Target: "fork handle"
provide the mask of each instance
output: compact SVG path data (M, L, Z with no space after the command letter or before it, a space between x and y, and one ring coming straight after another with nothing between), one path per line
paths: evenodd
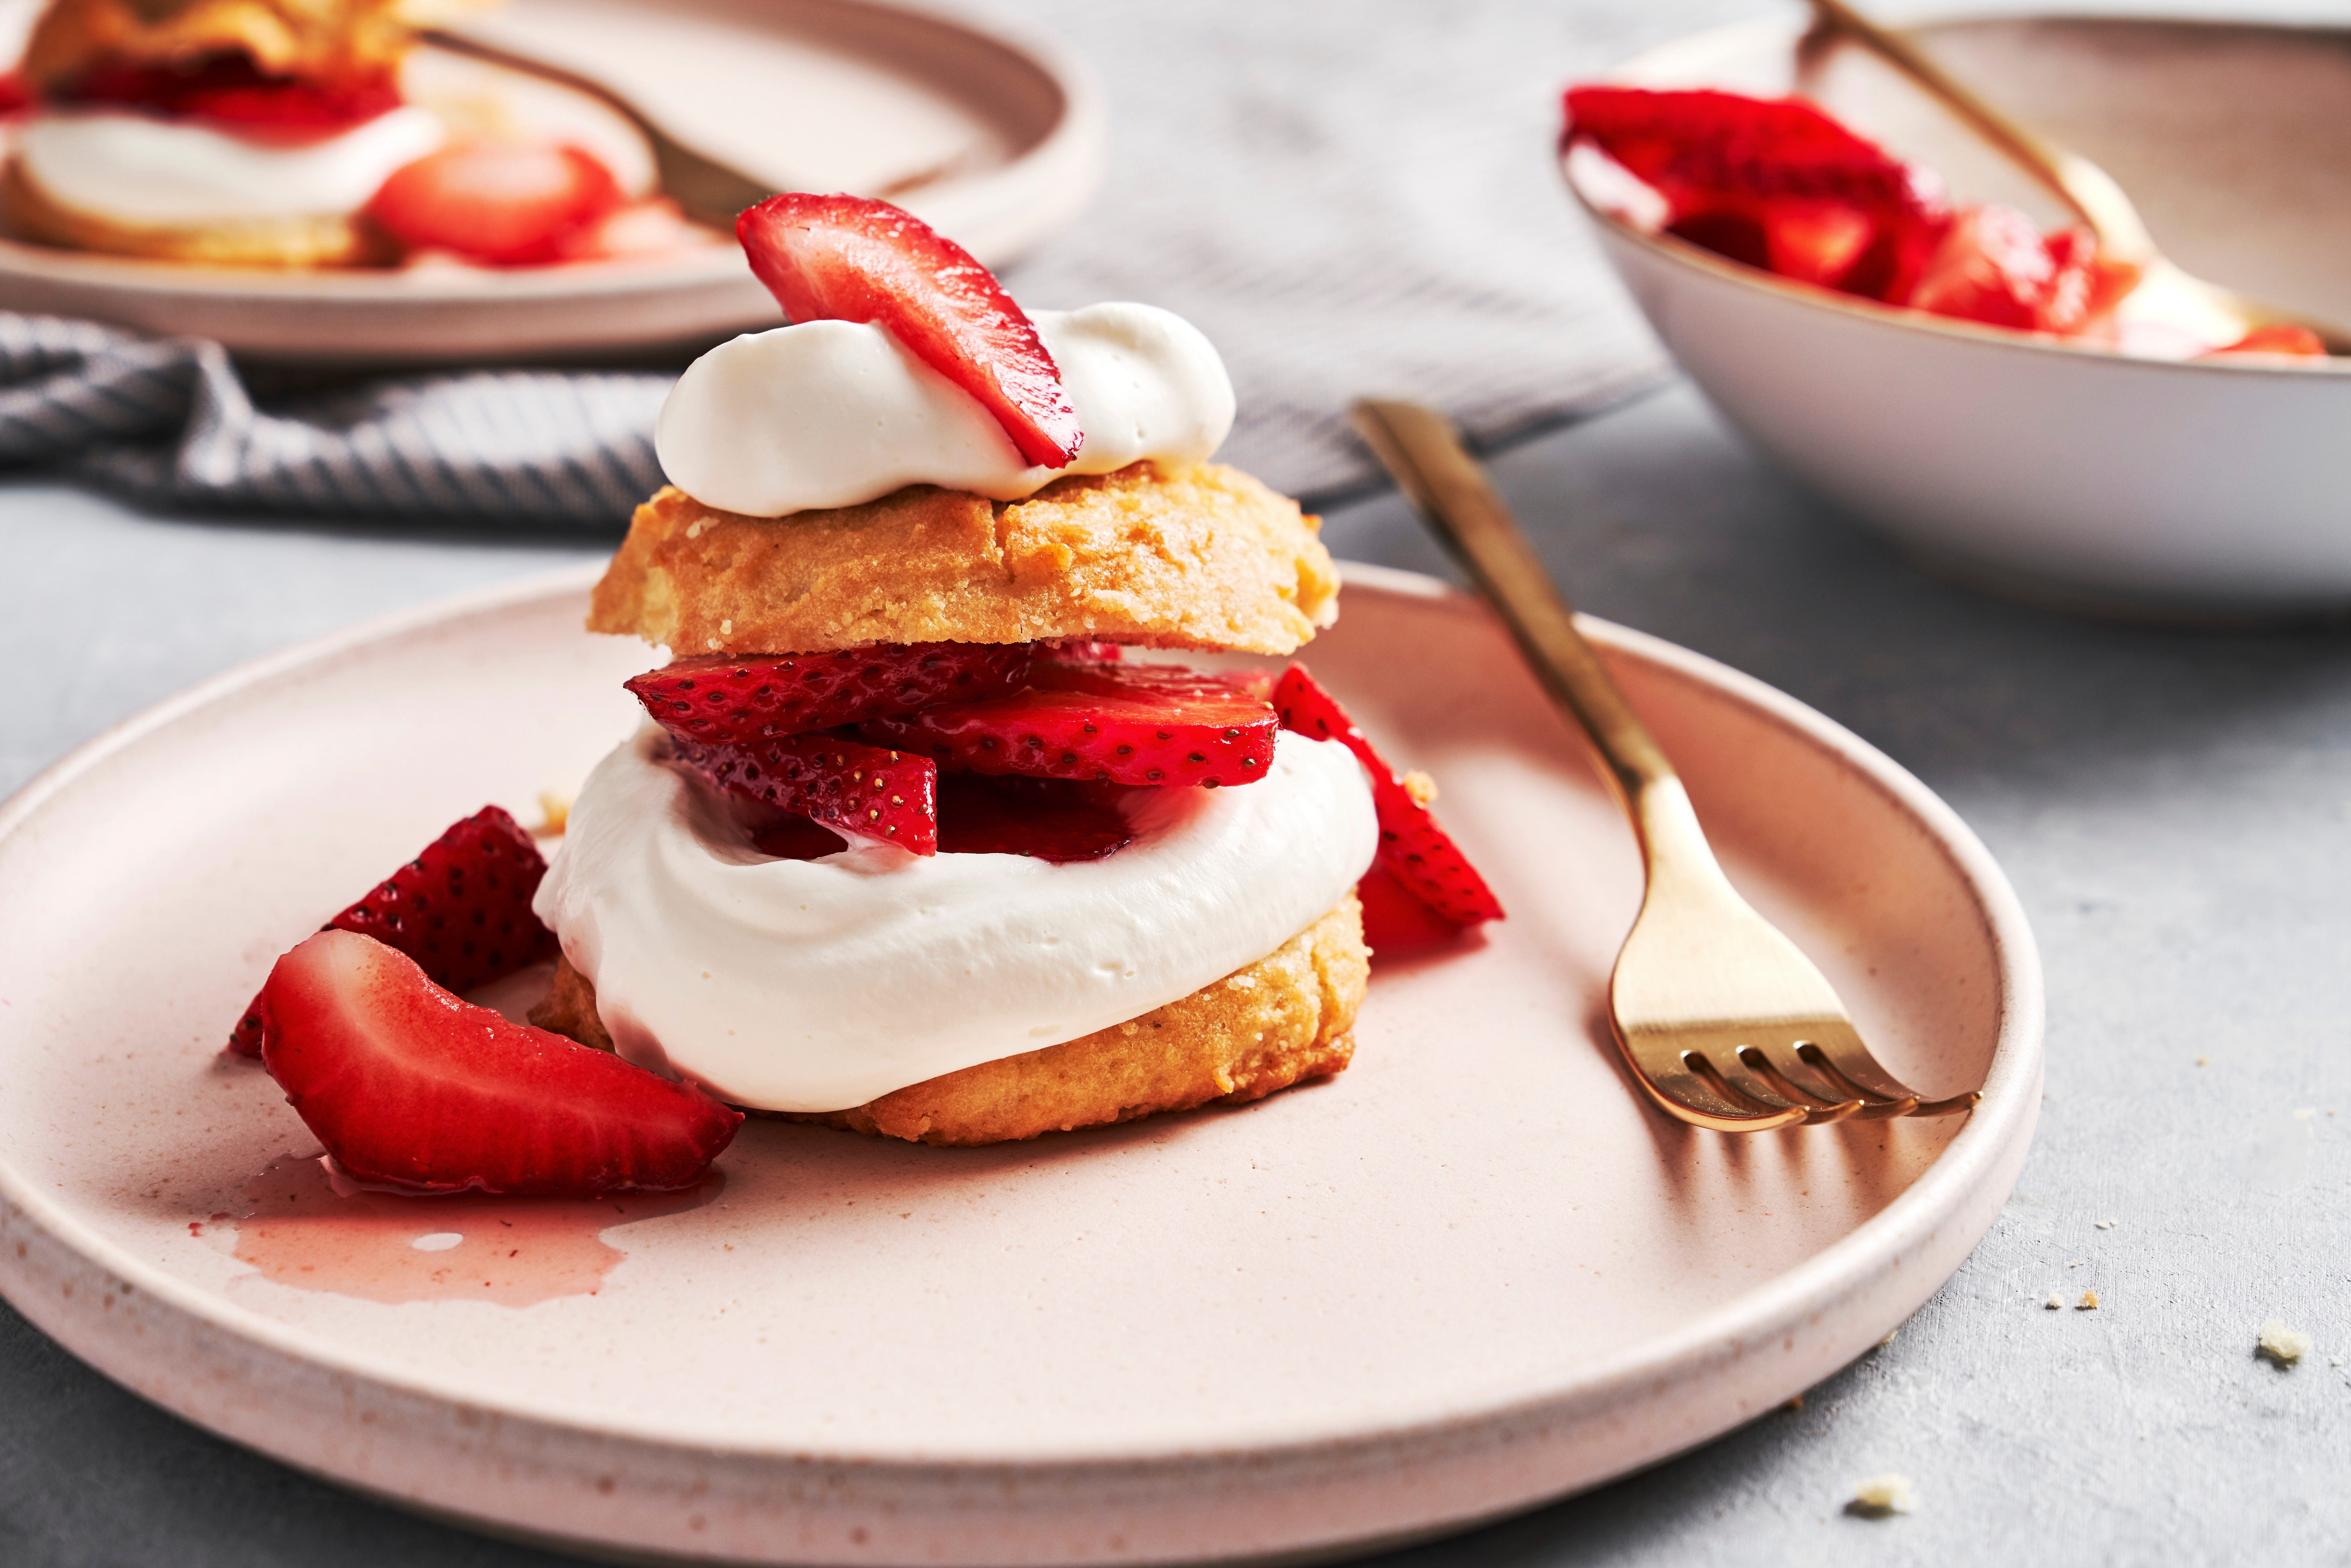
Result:
M1680 868L1714 863L1685 791L1670 762L1574 623L1573 612L1503 502L1465 447L1453 422L1432 408L1404 401L1362 400L1351 411L1356 428L1496 611L1553 700L1577 719L1604 759L1609 778L1638 833L1653 870L1662 862ZM1658 854L1669 843L1683 853Z

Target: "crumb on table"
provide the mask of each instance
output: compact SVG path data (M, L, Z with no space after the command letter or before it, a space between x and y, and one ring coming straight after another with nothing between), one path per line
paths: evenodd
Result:
M2094 1311L2099 1308L2099 1299L2094 1289L2085 1291L2075 1304L2075 1311Z
M2282 1368L2290 1366L2298 1362L2312 1350L2314 1342L2308 1333L2287 1326L2280 1318L2271 1318L2262 1324L2257 1338L2256 1354Z
M1867 1479L1856 1484L1846 1511L1865 1517L1878 1518L1913 1511L1916 1499L1914 1483L1907 1477L1890 1473Z

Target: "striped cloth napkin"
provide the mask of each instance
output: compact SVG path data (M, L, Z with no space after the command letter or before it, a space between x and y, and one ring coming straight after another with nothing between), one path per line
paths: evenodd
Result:
M1486 444L1607 404L1662 379L1666 363L1564 196L1552 157L1560 86L1676 33L1768 8L1768 0L1359 0L1345 7L1197 0L1177 6L1102 6L1098 0L1019 0L1018 9L1078 47L1103 78L1113 124L1109 179L1089 211L1006 275L1025 303L1062 308L1122 298L1167 306L1198 323L1227 358L1242 413L1224 456L1310 502L1371 484L1374 469L1343 424L1346 402L1363 393L1415 396L1447 406ZM670 375L494 370L358 381L323 391L246 378L216 343L141 339L86 323L0 314L0 463L58 466L148 507L454 519L613 532L660 478L650 434Z

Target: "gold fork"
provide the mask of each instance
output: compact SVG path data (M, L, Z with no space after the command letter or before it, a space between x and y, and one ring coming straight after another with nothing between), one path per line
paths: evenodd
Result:
M1600 662L1529 543L1444 414L1411 402L1365 399L1352 409L1354 425L1492 605L1555 702L1579 722L1597 749L1640 841L1647 876L1644 903L1615 963L1609 991L1612 1028L1625 1060L1644 1089L1670 1115L1719 1132L1756 1132L1799 1123L1965 1113L1981 1098L1977 1092L1929 1103L1887 1072L1866 1049L1828 981L1795 945L1749 906L1721 872L1673 767Z

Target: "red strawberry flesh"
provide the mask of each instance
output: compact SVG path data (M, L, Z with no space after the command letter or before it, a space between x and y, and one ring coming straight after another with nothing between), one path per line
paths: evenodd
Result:
M505 810L490 806L452 826L413 860L321 927L371 936L416 961L432 982L455 992L467 991L556 955L558 939L532 911L530 904L548 866L532 839ZM234 1054L256 1058L261 1052L262 1025L256 997L234 1030L227 1049Z
M1064 467L1077 456L1084 436L1058 368L1029 319L988 271L961 247L894 205L861 197L795 193L774 196L743 212L737 234L753 271L794 322L828 319L869 323L885 328L903 347L978 401L997 421L1027 463Z
M1932 175L1855 134L1813 104L1795 99L1761 99L1709 89L1664 91L1589 85L1569 89L1565 99L1568 138L1585 138L1665 197L1671 210L1668 231L1732 258L1813 283L1899 304L1905 299L1949 225L1949 209Z
M680 739L735 744L823 729L879 716L906 713L944 701L970 700L1017 687L1027 675L1033 655L1029 646L932 643L807 653L694 656L624 682L653 718Z
M723 789L800 815L856 838L893 842L920 856L937 852L936 766L928 758L820 733L761 739L741 746L674 739L676 758Z
M603 162L579 148L554 144L470 141L444 148L395 171L378 190L365 211L375 225L409 250L445 251L490 267L543 265L561 260L568 244L626 204L625 194Z
M1040 661L1020 691L973 703L946 704L898 717L869 721L858 732L868 740L936 758L944 764L977 772L1160 786L1236 786L1262 779L1272 757L1277 721L1271 706L1233 681L1174 665L1050 660Z
M667 1190L692 1186L729 1142L743 1117L691 1085L671 1082L615 1057L467 1003L432 983L413 962L382 944L352 933L329 930L307 940L280 959L263 992L265 1064L299 1115L343 1170L361 1184L409 1190L585 1197L627 1188Z
M1405 889L1442 917L1460 926L1502 918L1504 912L1487 883L1420 800L1415 797L1352 719L1301 664L1291 664L1276 683L1273 697L1283 727L1319 740L1336 739L1348 746L1370 776L1380 831L1380 862Z
M1055 862L1091 861L1111 854L1132 841L1135 833L1115 802L1130 787L1051 779L958 773L943 776L940 787L940 848L944 853L1012 853Z

